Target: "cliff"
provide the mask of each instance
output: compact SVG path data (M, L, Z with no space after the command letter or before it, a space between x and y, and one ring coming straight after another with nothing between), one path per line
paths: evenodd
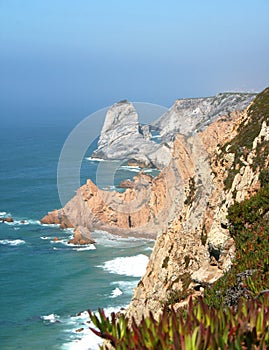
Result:
M168 165L171 157L171 153L169 147L165 144L158 144L152 141L151 140L151 135L149 130L149 126L145 125L141 126L138 120L138 115L132 103L126 101L122 101L115 104L108 110L98 143L98 148L93 152L92 157L110 160L134 161L143 166L162 168Z
M161 169L168 165L171 159L171 153L173 148L170 142L176 133L187 135L195 131L201 130L211 123L218 117L222 115L226 115L235 110L244 110L255 96L255 94L239 93L224 93L213 97L190 99L178 99L171 108L158 119L149 125L140 125L138 115L132 103L124 101L115 104L108 110L100 136L97 149L93 152L92 157L101 158L107 160L131 160L148 167L153 166ZM157 130L163 138L160 144L153 142L150 131Z
M61 225L61 228L82 226L87 228L91 231L96 230L103 230L123 236L132 236L139 237L156 238L158 233L160 234L166 229L168 221L173 217L173 195L177 188L176 179L166 169L162 174L154 179L147 174L141 173L134 178L133 188L128 188L125 192L121 193L115 191L111 191L100 190L91 180L87 180L87 183L78 189L77 193L62 209L49 212L45 217L41 219L41 223L48 224L56 223Z
M176 135L173 143L171 160L166 168L155 179L143 173L135 177L133 184L123 193L103 191L97 188L90 180L78 190L76 195L64 208L50 213L41 220L45 223L60 223L62 227L75 226L87 227L89 230L100 229L123 235L155 237L156 241L145 275L136 288L127 313L137 319L151 311L156 315L166 306L173 304L178 307L185 303L188 295L202 295L204 287L216 281L231 267L235 253L234 241L229 232L229 223L227 219L228 208L236 201L242 201L256 193L260 186L260 174L269 164L269 89L265 89L245 110L231 110L231 105L222 112L216 109L203 120L199 119L199 131L196 122L182 134ZM134 129L137 134L137 120Z
M221 277L231 267L235 252L234 242L229 233L227 215L229 207L236 201L241 201L255 194L260 188L260 173L269 166L269 88L262 92L244 112L235 112L219 118L201 132L184 139L177 139L181 146L174 145L176 150L182 148L182 142L189 151L189 157L194 165L188 167L189 171L185 180L184 199L179 202L177 214L165 233L157 238L147 269L146 273L135 290L131 303L127 312L127 316L133 316L139 320L151 310L155 316L166 306L173 304L175 308L182 306L186 302L188 295L199 295L203 294L204 287L211 284ZM175 152L175 159L180 160L181 153Z
M152 123L152 125L160 130L161 135L166 139L175 133L175 132L187 135L195 131L200 131L213 122L217 118L221 116L226 115L236 110L243 110L248 106L255 96L255 94L245 93L221 93L212 97L200 98L180 99L176 100L173 106L163 115L159 119Z

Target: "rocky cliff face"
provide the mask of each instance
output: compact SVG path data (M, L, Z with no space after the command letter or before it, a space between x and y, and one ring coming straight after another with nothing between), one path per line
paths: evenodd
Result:
M188 151L189 160L188 173L185 173L185 186L183 198L174 198L177 202L177 214L165 233L157 238L147 269L146 273L135 290L133 298L127 312L128 316L133 316L139 320L143 314L151 311L157 316L159 311L165 306L172 304L178 308L185 302L188 295L202 294L204 286L212 283L220 277L231 266L234 255L234 243L228 232L227 212L230 205L236 200L240 201L250 196L258 190L260 185L259 180L260 171L268 166L269 160L269 89L265 89L244 112L235 112L219 118L202 132L184 139L182 137L176 140L174 157L176 161L180 162L182 146Z
M124 101L114 104L107 113L98 144L98 148L91 156L108 160L134 160L145 166L153 166L158 168L162 168L168 165L171 159L171 153L173 148L170 142L173 138L175 133L179 133L187 135L195 131L201 130L211 123L219 116L226 115L235 110L244 110L255 96L255 94L233 93L224 93L214 97L191 99L178 99L170 110L150 125L139 125L138 115L133 105L129 101ZM159 131L164 141L158 144L152 141L150 131L151 128Z
M269 164L269 89L266 89L244 110L223 109L229 112L226 116L215 109L210 125L205 127L206 120L199 119L199 132L193 130L198 124L192 123L190 129L176 136L173 145L171 162L155 179L142 173L135 178L132 186L123 193L111 192L99 190L90 180L78 190L76 196L62 209L50 213L41 221L45 223L58 223L63 226L86 227L90 230L99 229L122 235L157 237L146 272L135 291L127 314L140 320L141 316L151 310L156 316L161 308L175 302L178 307L184 303L189 294L201 294L205 285L213 283L231 266L234 255L234 243L229 234L227 218L228 207L236 200L240 201L250 196L260 188L259 173ZM137 134L137 120L133 129Z
M160 130L161 135L166 139L170 137L176 132L187 135L195 131L200 131L213 122L219 116L227 115L236 110L243 110L248 106L255 96L255 94L241 93L221 93L214 97L187 99L178 99L170 109L166 113L153 123L153 126Z
M168 146L165 144L160 145L150 140L151 136L148 125L139 126L138 115L132 103L127 101L123 101L113 105L108 111L105 120L98 143L98 149L92 153L92 157L105 159L106 160L132 160L144 166L162 168L168 165L171 157L171 152Z
M83 186L78 189L77 193L62 209L49 212L45 217L41 219L41 223L48 224L60 224L62 228L82 226L87 228L91 231L96 230L103 230L123 236L129 236L155 238L165 230L169 221L174 217L174 195L178 188L180 187L174 174L165 169L163 173L154 179L149 175L142 173L135 177L131 187L127 189L123 194L112 190L112 192L101 190L90 180Z

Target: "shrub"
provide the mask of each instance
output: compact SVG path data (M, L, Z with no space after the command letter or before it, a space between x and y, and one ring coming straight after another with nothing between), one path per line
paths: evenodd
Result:
M99 330L91 328L92 331L99 336L110 341L114 348L118 350L177 350L187 350L234 349L267 349L269 345L269 295L264 295L259 299L254 299L250 301L242 301L235 314L233 308L225 309L218 309L207 306L201 297L195 303L190 299L187 312L185 315L172 309L170 311L164 310L159 320L155 320L151 313L148 318L143 317L139 325L133 318L129 327L128 320L123 314L118 319L114 313L108 318L101 309L98 316L93 314L89 311L90 319ZM105 350L109 348L104 344L101 349Z

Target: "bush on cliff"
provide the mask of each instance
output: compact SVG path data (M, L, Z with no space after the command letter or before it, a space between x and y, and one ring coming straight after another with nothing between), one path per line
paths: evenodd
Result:
M228 217L230 224L230 232L234 239L236 248L236 257L232 267L227 273L210 288L205 291L205 301L208 305L219 307L224 304L229 305L236 304L238 298L234 297L234 301L229 300L230 295L233 291L238 293L238 297L243 296L247 298L253 297L260 292L269 288L269 182L269 178L265 176L265 170L260 176L262 187L257 194L246 200L240 203L236 203L229 208ZM244 278L241 277L245 274Z
M189 303L187 313L183 314L177 313L173 310L164 310L158 322L153 318L152 314L147 318L143 318L139 326L133 319L129 328L128 321L123 314L118 319L114 313L108 318L101 309L98 316L89 312L92 321L98 330L91 328L93 332L104 339L109 340L114 348L118 350L165 350L172 349L170 350L223 349L269 349L269 295L265 295L259 299L248 301L243 301L239 304L236 314L232 308L222 309L217 309L207 306L201 297L194 305L191 298ZM105 344L100 348L104 350L109 349Z

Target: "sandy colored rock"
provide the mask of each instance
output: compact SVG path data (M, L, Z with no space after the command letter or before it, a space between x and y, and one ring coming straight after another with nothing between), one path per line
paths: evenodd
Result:
M75 229L73 239L69 240L68 243L69 244L82 245L94 244L95 242L91 235L89 230L85 227L80 226Z
M4 218L0 218L0 222L5 222L10 223L14 222L14 219L11 217L2 217Z
M119 185L118 187L121 188L132 188L130 189L134 188L134 182L128 179L127 180L123 180Z
M229 206L233 204L235 200L242 200L254 194L259 187L259 169L253 170L250 161L256 157L256 147L252 149L244 163L240 163L230 188L225 188L225 181L233 164L234 158L228 146L223 152L222 146L230 142L237 135L240 124L249 122L247 111L243 111L220 117L201 133L185 138L183 136L176 138L173 159L179 161L184 153L190 161L181 163L187 167L180 169L185 180L182 184L184 188L182 192L183 198L179 198L175 195L178 211L166 231L157 239L145 273L134 292L132 300L127 311L127 316L134 317L139 321L143 315L147 315L150 310L157 318L164 305L169 304L169 296L172 292L178 296L177 306L179 307L186 304L186 295L191 294L195 296L203 293L203 286L214 282L219 278L231 267L235 254L235 248L233 240L229 234L227 216ZM258 146L267 136L258 136L252 144ZM262 134L268 129L263 125Z
M228 208L237 200L241 201L255 193L259 187L259 168L255 169L251 166L257 155L257 147L265 140L269 139L267 126L263 123L261 131L253 142L253 148L246 157L235 164L235 155L231 150L231 143L238 133L240 125L246 125L250 120L247 111L233 111L227 115L221 115L207 126L207 121L203 121L200 131L174 135L172 157L169 163L155 179L142 172L133 179L134 187L126 189L124 193L100 190L90 180L78 190L76 195L61 209L48 214L48 218L44 218L44 222L69 222L76 227L81 226L92 230L99 229L124 236L157 238L146 271L134 292L132 300L126 314L138 320L151 311L157 318L164 305L169 307L171 293L177 297L176 303L178 307L185 304L189 294L198 295L202 294L204 285L212 283L222 276L232 265L235 254L234 242L229 233L227 218ZM231 171L231 167L235 169L229 188L224 184Z

